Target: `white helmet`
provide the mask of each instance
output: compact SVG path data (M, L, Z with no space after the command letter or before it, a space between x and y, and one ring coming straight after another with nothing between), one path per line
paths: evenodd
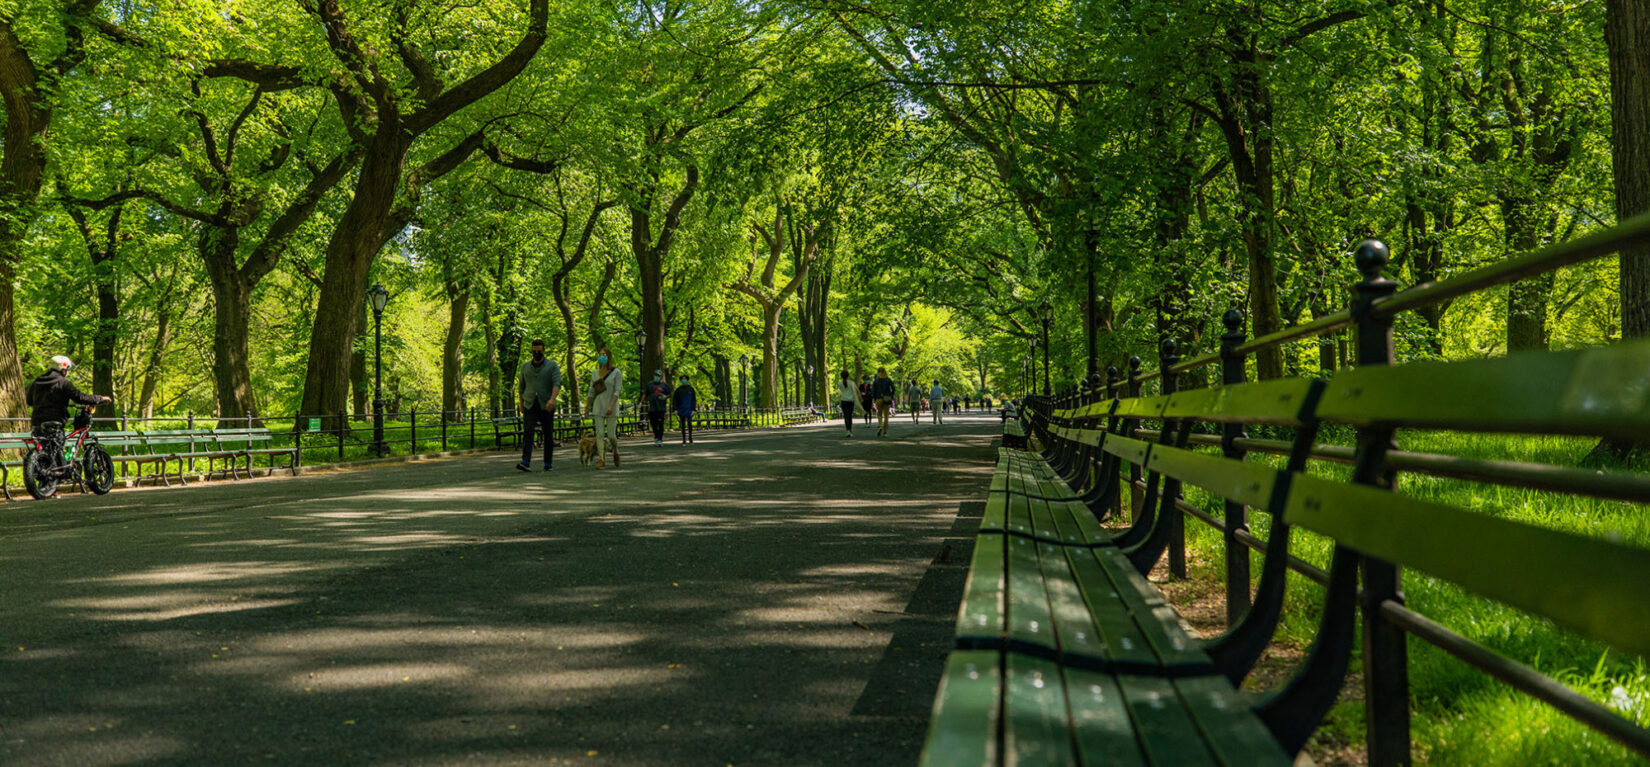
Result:
M62 355L56 355L50 358L56 369L64 373L70 372L74 367L74 363L69 357Z

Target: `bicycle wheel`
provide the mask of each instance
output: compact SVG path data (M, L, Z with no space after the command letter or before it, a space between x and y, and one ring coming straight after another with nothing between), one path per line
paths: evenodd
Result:
M113 489L114 477L112 459L106 450L95 444L87 447L82 463L84 486L95 495L105 495Z
M32 450L25 457L23 471L25 487L32 497L38 500L53 497L56 493L58 480L46 454L38 450Z

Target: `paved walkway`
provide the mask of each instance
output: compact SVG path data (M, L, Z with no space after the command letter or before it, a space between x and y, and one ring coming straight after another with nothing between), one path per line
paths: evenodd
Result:
M507 453L171 490L144 490L0 506L0 765L545 765L895 765L915 763L950 633L975 520L957 515L984 498L998 421L970 415L937 427L896 422L893 438L878 441L869 427L848 441L837 424L741 433L706 432L692 448L629 443L624 467L598 470L577 466L575 451L563 450L553 473L520 474Z

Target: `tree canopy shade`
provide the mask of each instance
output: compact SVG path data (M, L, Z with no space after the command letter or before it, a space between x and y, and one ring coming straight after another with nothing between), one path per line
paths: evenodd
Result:
M1401 281L1425 282L1599 227L1643 208L1646 15L1641 2L1268 3L1012 3L798 0L763 5L717 0L651 3L444 0L133 3L128 0L19 0L0 9L0 89L5 103L0 203L0 409L20 413L22 381L53 352L89 357L94 382L132 411L357 415L366 407L365 287L381 281L393 290L385 333L392 407L508 408L507 383L526 341L543 337L565 367L583 373L603 345L628 366L701 376L712 398L734 405L741 371L757 404L827 400L840 370L860 380L879 364L968 393L1017 391L1029 357L1048 356L1054 382L1070 385L1169 340L1209 350L1225 309L1241 307L1259 335L1342 308L1351 244L1371 235L1391 241ZM1648 332L1646 253L1629 253L1616 268L1585 266L1431 309L1399 330L1408 356L1483 356L1513 349L1591 345ZM1260 357L1258 375L1338 367L1344 356L1333 341Z

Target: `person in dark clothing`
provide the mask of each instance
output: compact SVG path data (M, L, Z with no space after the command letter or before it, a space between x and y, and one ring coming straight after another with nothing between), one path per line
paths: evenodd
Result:
M671 387L663 381L663 370L656 370L653 379L643 387L643 395L651 428L655 437L655 446L662 446L665 423L670 408L671 398Z
M693 444L693 416L697 406L697 394L695 389L690 385L688 376L683 375L672 395L673 408L679 419L681 435L683 444Z
M554 444L554 414L562 383L562 375L556 362L546 358L544 341L536 339L531 342L532 361L519 367L517 387L522 421L522 460L516 467L522 471L530 471L535 431L542 431L544 438L544 471L552 470L552 452Z
M878 436L887 436L889 427L889 419L894 399L898 396L897 386L888 375L885 367L878 367L877 375L873 382L872 393L875 400L879 427Z
M870 381L862 381L859 386L860 394L860 405L863 411L865 424L869 425L872 421L874 417L874 412L872 390L872 385Z
M25 392L26 404L31 407L31 431L44 454L52 457L53 467L61 465L64 445L64 423L68 418L70 405L94 406L113 402L110 397L83 393L66 378L75 365L67 356L58 355L51 358L51 367L31 382Z
M92 406L113 402L110 397L80 392L67 378L67 373L73 369L73 363L68 357L59 355L51 358L52 367L32 381L25 393L26 402L31 408L31 426L35 429L47 424L54 424L60 427L69 417L68 409L73 404Z

